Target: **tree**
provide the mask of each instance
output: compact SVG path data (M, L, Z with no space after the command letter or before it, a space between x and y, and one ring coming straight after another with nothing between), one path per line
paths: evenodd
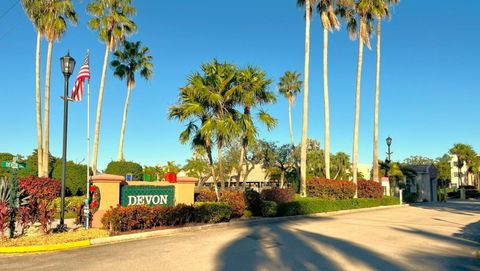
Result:
M310 42L310 23L312 10L311 6L315 3L316 0L297 0L297 6L302 7L304 4L305 8L305 48L304 71L304 75L303 86L304 92L303 107L302 128L301 149L301 153L300 158L301 176L300 194L302 197L306 197L306 189L307 153L307 144L308 106L309 84L309 64Z
M127 94L124 107L123 117L118 153L118 161L124 160L123 152L124 138L126 126L127 113L131 91L135 86L135 75L138 71L141 77L147 80L150 80L153 74L153 70L152 57L149 53L149 47L141 47L141 43L139 41L135 42L131 42L125 41L122 45L122 49L114 52L114 59L111 63L111 65L114 70L114 75L122 80L126 78L127 88Z
M212 174L215 181L215 170L212 155L212 142L216 143L218 164L218 178L220 181L222 190L225 187L223 165L223 148L228 142L240 134L240 129L238 123L240 113L234 108L237 102L235 93L239 90L236 83L237 69L233 64L225 63L219 63L216 59L208 63L203 64L201 68L201 73L197 72L190 75L187 81L187 85L180 89L179 100L177 104L169 108L169 119L175 118L182 122L188 122L186 128L180 135L180 141L184 143L191 141L193 148L199 148L203 149L207 152Z
M411 156L405 159L404 160L404 164L413 165L429 165L434 163L434 160L427 157L426 157L415 155L416 156Z
M288 116L290 135L292 147L296 145L295 144L293 133L292 125L291 110L297 95L301 90L302 82L300 79L300 74L294 71L286 71L284 75L280 79L278 85L278 89L281 94L288 100Z
M438 171L439 179L442 181L444 186L451 181L451 159L450 155L446 154L445 153L442 157L438 157L435 161L434 164Z
M133 33L136 29L136 25L130 18L135 14L136 10L131 4L132 0L94 0L87 5L87 11L93 18L88 22L88 26L93 30L98 31L99 39L106 44L102 74L99 91L97 106L95 129L93 149L92 169L94 175L97 171L98 149L101 114L103 95L105 83L106 69L108 61L109 52L116 48L118 43L124 40L124 37Z
M371 0L358 0L355 4L353 0L348 0L340 2L338 11L341 17L347 21L347 30L351 39L356 39L358 35L358 58L357 65L356 86L355 103L354 126L353 140L352 163L352 178L354 183L357 184L358 164L358 140L359 126L360 104L361 81L363 57L363 49L364 43L370 50L370 35L372 31L372 14L373 4ZM356 189L355 197L357 197L357 191Z
M35 82L36 116L37 142L38 157L37 166L38 177L43 170L43 162L42 129L41 108L40 65L40 52L41 38L45 31L44 26L44 18L43 13L44 5L42 5L41 1L31 0L22 0L22 4L26 14L30 20L31 20L37 34L36 42L35 65Z
M379 183L378 172L378 122L379 106L380 84L380 66L381 52L380 48L381 44L381 22L383 18L390 18L389 5L398 3L400 0L376 0L375 2L376 4L373 9L373 13L376 18L377 22L376 30L377 34L376 47L376 81L374 107L374 127L373 146L373 180Z
M272 81L266 78L266 73L259 68L250 66L247 66L246 68L239 71L237 75L237 93L238 103L243 109L243 114L240 115L239 122L239 126L241 130L241 148L238 166L237 169L237 186L239 185L241 174L243 169L243 165L248 146L253 144L257 135L257 128L252 117L252 109L256 109L258 112L257 117L260 122L267 127L270 132L276 124L277 120L265 111L261 109L261 106L265 104L271 104L276 101L276 97L274 93L268 90L268 88Z
M268 173L280 172L280 188L284 188L285 176L288 171L293 169L292 156L294 150L290 144L285 144L279 147L276 143L272 142L264 142L263 145L264 158L263 161L263 168L267 170Z
M182 170L186 172L188 176L194 177L199 179L198 183L198 187L201 187L206 180L210 177L209 172L209 166L208 161L204 158L200 156L201 157L195 157L195 156L190 159L186 159L186 164L184 165Z
M45 87L44 98L44 112L42 152L42 169L38 174L43 177L47 177L49 173L49 154L50 110L50 87L51 61L53 46L53 42L59 40L65 33L67 29L67 21L74 25L78 22L78 17L75 11L71 0L52 0L50 1L44 1L41 3L32 4L33 10L41 12L41 19L38 20L40 27L48 42L46 65ZM38 129L37 131L37 141L38 139ZM37 122L37 129L39 127Z
M317 5L317 10L320 15L323 28L323 70L324 92L324 105L325 145L325 150L324 154L325 166L325 175L327 179L330 179L330 138L329 103L328 71L328 32L332 32L334 28L339 31L340 25L334 10L335 0L320 0Z

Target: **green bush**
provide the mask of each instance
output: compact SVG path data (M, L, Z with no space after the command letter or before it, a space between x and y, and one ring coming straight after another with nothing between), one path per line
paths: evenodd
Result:
M261 210L262 216L267 217L273 217L277 215L277 203L274 201L263 201Z
M233 212L231 207L227 204L222 202L207 202L201 203L196 205L197 213L197 222L210 223L228 222L231 217Z
M81 206L83 206L86 196L75 196L71 197L65 197L65 212L73 212L79 208ZM61 198L56 198L54 201L54 205L58 213L60 210L61 202Z
M86 191L86 181L87 165L77 164L68 160L66 168L66 180L65 184L66 190L66 196L78 196L85 195ZM52 174L52 178L57 179L61 179L62 175L62 160L57 160L54 165Z
M301 215L335 211L353 209L373 207L381 206L394 205L399 204L399 199L394 197L385 197L381 199L355 199L333 200L324 199L316 198L306 198L298 199L292 202L280 204L278 207L278 216L284 216Z
M137 163L128 161L111 161L107 166L105 173L110 174L125 176L128 174L132 174L133 175L135 180L137 181L142 180L143 176L143 169L141 165Z
M13 158L13 154L7 153L0 153L0 162L5 161L12 161ZM0 177L4 177L9 178L10 176L10 168L4 168L0 167Z
M262 215L261 214L261 207L262 201L259 193L258 192L251 189L247 189L244 193L244 199L246 204L246 208L251 211L253 215L258 216Z

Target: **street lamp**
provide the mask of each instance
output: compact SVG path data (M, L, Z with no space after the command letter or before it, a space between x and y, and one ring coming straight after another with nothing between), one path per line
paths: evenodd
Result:
M65 195L65 189L66 167L67 145L67 137L68 115L68 100L69 102L68 93L68 84L69 78L73 72L76 63L74 58L73 58L68 54L60 58L61 70L64 76L64 95L65 96L61 97L64 101L63 129L63 137L62 160L62 168L61 191L60 222L57 227L57 231L62 231L66 230L66 226L64 223L64 217Z
M390 147L392 143L392 139L389 135L386 140L386 145L387 143L388 150L386 154L388 155L387 158L387 159L388 164L391 160L391 157L390 156L394 153L390 151Z

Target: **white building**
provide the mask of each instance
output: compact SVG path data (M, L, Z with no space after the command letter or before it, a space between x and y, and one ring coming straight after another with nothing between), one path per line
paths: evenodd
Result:
M473 180L469 180L472 178L469 178L467 173L468 167L466 163L464 162L462 167L460 169L458 166L458 157L454 154L451 158L450 167L451 165L451 180L450 187L455 189L459 187L461 185L473 185Z

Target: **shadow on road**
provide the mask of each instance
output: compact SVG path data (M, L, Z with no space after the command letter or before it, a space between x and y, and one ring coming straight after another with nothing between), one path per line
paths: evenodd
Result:
M341 266L329 256L322 253L322 249L326 249L351 263L357 264L375 270L385 270L400 271L406 269L385 255L379 254L357 244L341 239L307 231L294 229L291 222L279 222L274 224L253 226L247 235L235 241L223 249L218 256L220 263L217 270L257 270L261 269L276 270L345 270L345 267ZM295 222L301 224L302 220Z
M412 207L427 209L431 209L439 211L446 211L457 214L470 216L479 215L480 213L480 200L473 200L463 201L455 200L451 200L446 203L442 202L434 203L421 203L411 204Z

